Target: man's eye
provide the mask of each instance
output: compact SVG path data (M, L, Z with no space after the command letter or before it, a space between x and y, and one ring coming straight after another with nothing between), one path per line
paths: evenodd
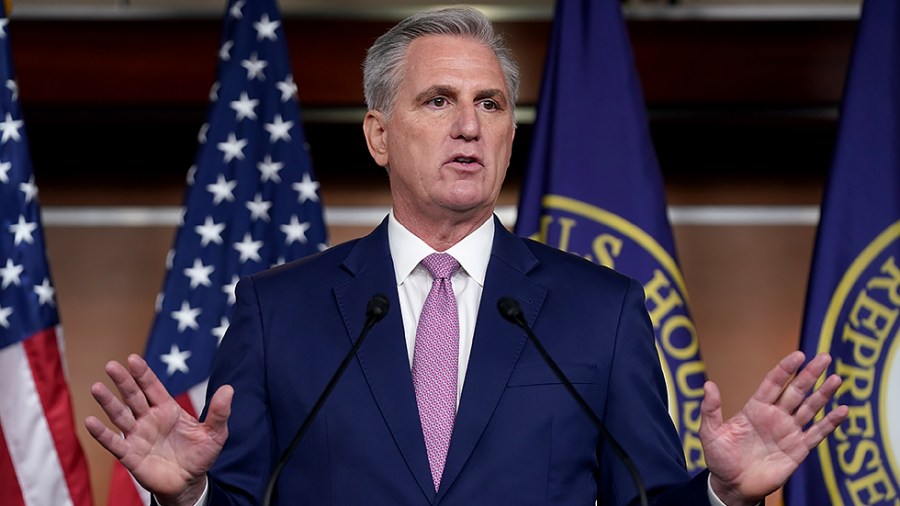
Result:
M491 100L485 100L483 103L483 107L487 110L492 110L490 111L496 110L500 107L498 105L495 101Z
M438 107L442 107L446 105L447 101L444 97L435 97L429 101L433 106Z

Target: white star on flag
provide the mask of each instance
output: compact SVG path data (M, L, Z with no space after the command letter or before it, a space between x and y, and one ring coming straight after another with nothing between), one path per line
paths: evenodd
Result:
M9 182L8 174L12 166L11 162L0 162L0 182L5 183Z
M38 189L34 182L34 177L33 174L27 182L20 183L19 187L20 191L24 194L25 202L29 203L34 200L38 193Z
M12 259L8 258L5 267L0 268L0 277L2 277L2 281L0 281L0 289L4 289L13 284L19 286L21 282L20 277L25 268L21 265L14 264Z
M233 245L240 254L239 262L244 263L248 260L252 260L256 262L262 261L259 252L263 245L263 241L253 241L250 232L244 234L244 237L242 241Z
M207 190L213 194L213 201L215 206L226 200L230 202L236 200L232 192L237 185L237 181L226 181L224 174L219 174L216 183L207 185Z
M255 196L253 201L248 201L245 205L251 214L251 218L254 222L260 219L267 222L271 220L267 211L272 207L272 203L268 201L263 201L261 194L257 193Z
M298 241L304 244L307 243L306 231L311 227L310 222L300 222L296 215L292 215L289 224L281 225L280 229L286 236L286 244L291 244L296 241Z
M227 303L232 306L236 301L235 291L237 285L239 281L239 276L233 275L230 283L222 286L222 290L227 296Z
M204 123L200 128L198 132L198 142L201 144L205 144L207 141L207 133L209 129L209 123Z
M176 344L172 344L169 353L160 356L160 360L167 365L167 375L172 376L175 372L188 373L189 371L186 361L192 354L190 350L181 351Z
M301 204L309 200L314 201L318 201L317 191L319 187L319 183L311 179L308 173L304 173L302 182L292 184L292 189L298 192L298 199Z
M21 242L32 244L34 241L32 233L37 229L37 224L33 222L26 222L24 215L20 215L16 224L9 225L9 231L15 235L14 240L14 245L18 246Z
M210 102L214 102L218 101L218 93L221 86L219 82L214 82L210 89L209 96ZM203 141L205 144L206 140L204 137Z
M192 290L200 286L211 286L212 283L209 277L215 269L212 265L204 265L198 257L194 262L193 266L188 268L184 269L184 274L190 278L190 286Z
M34 292L38 295L39 303L41 305L49 304L50 305L55 305L54 296L55 298L55 290L50 283L49 278L44 278L42 285L35 285L33 288Z
M13 311L12 307L4 307L0 304L0 326L6 328L10 328L10 323L8 317L12 315Z
M234 132L229 132L227 141L218 143L217 146L219 150L223 152L225 163L229 163L235 158L242 160L244 159L243 149L249 142L245 139L237 139Z
M16 81L9 79L6 83L6 87L10 90L12 102L18 100L18 87Z
M229 61L231 57L230 52L234 44L233 40L229 40L224 42L219 52L219 58L223 61Z
M247 80L260 79L258 80L265 81L265 76L264 70L269 64L264 60L259 60L256 52L252 53L248 59L242 61L241 64L247 71Z
M11 138L15 141L19 141L21 137L18 130L23 126L24 122L21 120L13 120L11 114L7 112L5 120L6 121L0 122L0 131L2 131L2 137L0 137L0 143L4 144Z
M243 15L242 9L245 3L245 0L239 0L233 5L229 11L229 14L236 19L242 19Z
M272 123L266 123L264 126L265 130L270 133L270 143L274 143L279 140L283 140L289 142L291 139L289 132L294 123L292 121L284 122L280 114L277 114Z
M201 246L206 246L210 243L223 244L223 241L221 235L225 228L225 223L216 224L211 216L207 216L203 225L199 225L195 226L195 232L201 236Z
M279 171L284 168L284 163L278 162L273 162L270 155L266 155L262 162L257 163L257 168L261 173L260 178L260 182L264 183L270 181L277 183L281 182L280 176L278 174Z
M257 116L255 112L255 107L259 105L259 100L255 99L250 99L247 92L242 92L239 100L231 101L230 104L231 108L236 111L236 120L240 121L246 118L253 120L257 120Z
M7 34L6 35L5 28L9 22L7 18L0 18L0 38L1 38L5 39Z
M277 89L281 92L281 101L286 102L296 95L298 90L296 84L294 83L292 75L289 74L285 79L286 80L281 81L276 84Z
M178 322L178 331L181 332L188 328L196 330L198 327L197 318L202 311L200 308L192 308L187 301L183 301L180 310L171 312L171 316Z
M220 321L220 326L211 329L211 334L217 338L217 343L220 344L229 326L229 322L227 318L223 316Z
M280 26L281 22L277 20L271 22L268 15L264 13L258 22L254 22L253 27L258 32L257 39L259 41L266 39L274 41L278 39L277 38L275 31Z

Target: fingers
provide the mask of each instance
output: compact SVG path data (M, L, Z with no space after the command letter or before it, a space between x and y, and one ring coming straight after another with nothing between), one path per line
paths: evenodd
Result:
M849 409L846 405L841 405L827 413L824 417L812 425L804 434L804 441L808 450L811 450L834 431L838 426L846 420L849 413Z
M797 422L800 426L804 426L812 420L815 416L832 398L842 382L841 376L836 375L831 375L811 394L804 400L794 415Z
M701 428L700 426L701 439L704 439L703 435L711 432L715 432L721 426L723 422L721 407L721 398L719 390L716 384L712 381L707 381L704 385L704 390L705 394L701 404Z
M822 353L816 356L789 382L782 392L775 404L785 410L792 413L797 409L806 398L808 393L828 367L831 362L831 357L827 354Z
M123 401L131 410L135 416L139 416L146 412L150 408L145 395L129 371L121 364L115 361L109 361L105 368L107 375L111 378ZM101 399L97 399L99 403Z
M158 406L173 399L164 386L143 358L135 354L131 354L128 358L129 367L131 371L131 375L137 383L150 406Z
M804 354L799 351L795 351L783 358L773 369L769 371L753 396L757 401L769 404L774 404L781 395L784 388L799 368L805 358Z
M93 416L88 416L85 420L85 425L90 434L108 451L120 460L126 455L129 447L127 442L117 434L103 424L100 420Z
M222 443L227 436L227 422L231 412L231 403L234 392L233 388L229 385L224 385L218 389L210 400L209 406L205 420L205 424L210 431L218 435L222 438Z
M128 434L134 429L136 421L133 412L129 407L125 405L103 384L98 382L91 386L91 394L103 410L111 422L120 430L124 433Z

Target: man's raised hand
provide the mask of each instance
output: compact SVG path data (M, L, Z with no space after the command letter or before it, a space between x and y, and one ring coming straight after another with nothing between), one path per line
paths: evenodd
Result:
M141 357L131 354L127 360L128 368L113 360L107 364L106 371L122 398L117 398L104 383L92 384L91 393L118 432L111 429L93 415L86 418L85 425L92 436L124 465L141 485L155 495L162 505L192 505L201 495L205 486L206 474L218 456L228 436L227 421L230 414L233 389L227 385L220 388L211 399L206 418L203 424L181 408Z

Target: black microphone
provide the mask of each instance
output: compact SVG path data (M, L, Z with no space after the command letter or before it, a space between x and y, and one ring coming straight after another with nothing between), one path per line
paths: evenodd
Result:
M311 410L304 420L292 439L290 444L279 457L274 469L268 480L263 505L269 506L274 492L275 485L280 474L313 421L346 369L352 359L360 348L366 337L373 326L384 318L389 308L389 301L384 294L379 293L373 296L367 304L365 321L358 338L340 364Z
M518 326L525 332L544 360L583 410L593 422L604 438L608 441L614 452L626 467L631 475L640 497L641 506L648 506L646 491L643 481L633 461L628 455L624 449L608 430L605 425L587 403L546 350L525 320L524 314L518 302L512 297L501 297L498 301L498 310L505 319Z

